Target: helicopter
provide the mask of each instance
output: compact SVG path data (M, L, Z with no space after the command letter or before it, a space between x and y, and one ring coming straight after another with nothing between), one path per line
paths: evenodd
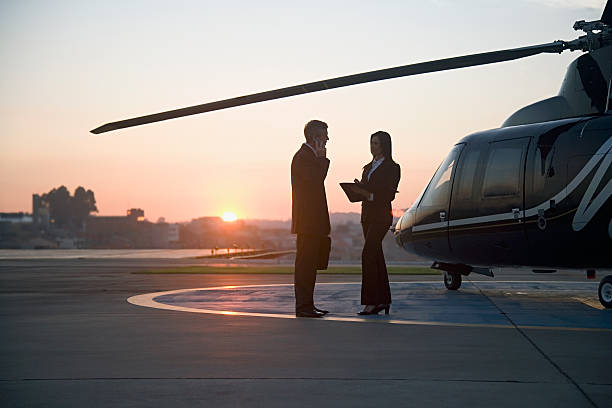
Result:
M584 52L569 65L558 95L523 107L508 117L500 128L478 132L464 137L456 143L412 206L401 216L393 229L395 240L405 250L433 260L432 268L443 271L446 289L458 290L464 276L475 273L493 277L492 267L514 266L531 268L535 273L550 273L560 269L586 269L588 278L594 278L596 269L612 269L612 113L612 4L608 0L599 21L577 21L572 28L585 34L572 41L559 40L549 43L442 59L344 76L207 103L109 123L92 130L94 134L212 111L331 89L388 79L508 61L546 53L561 53L568 50ZM599 283L598 296L603 307L612 308L612 275L607 275Z

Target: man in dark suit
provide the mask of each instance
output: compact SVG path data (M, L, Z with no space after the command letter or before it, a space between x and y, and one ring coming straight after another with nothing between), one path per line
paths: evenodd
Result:
M296 316L319 318L328 312L318 309L314 305L313 296L318 260L321 255L321 243L330 234L330 224L324 183L330 162L326 157L326 144L328 139L327 123L313 119L305 125L304 132L306 141L294 156L291 165L292 204L292 223L291 232L297 234L297 250L295 264L294 283L296 302Z

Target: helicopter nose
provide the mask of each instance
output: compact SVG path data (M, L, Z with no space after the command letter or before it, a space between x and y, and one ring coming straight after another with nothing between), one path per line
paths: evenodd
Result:
M395 228L394 235L396 241L399 246L408 250L410 250L409 246L411 246L412 238L412 227L415 221L415 209L410 209L403 214L398 221Z

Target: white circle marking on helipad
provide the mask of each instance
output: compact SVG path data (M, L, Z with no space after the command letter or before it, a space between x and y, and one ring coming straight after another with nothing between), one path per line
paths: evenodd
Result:
M133 296L126 300L131 304L144 307L175 311L232 316L244 316L289 319L296 319L294 313L263 313L250 311L228 310L184 306L160 302L155 299L163 296L187 294L191 292L222 291L230 291L234 289L269 288L280 288L293 287L293 284L265 284L259 285L224 286L215 287L193 288L150 293ZM329 321L368 323L374 322L379 323L406 325L433 326L462 327L487 328L513 329L515 328L528 329L612 332L612 328L590 327L573 327L538 325L516 325L507 320L501 324L453 322L432 320L398 319L387 316L359 317L336 316L330 314L321 319L309 319L317 321ZM419 282L396 282L391 285L439 284L439 281L421 281ZM359 282L318 283L317 287L332 285L359 285ZM582 284L582 282L539 282L529 281L528 284L551 284L555 283L570 284ZM520 284L520 281L496 281L500 284Z

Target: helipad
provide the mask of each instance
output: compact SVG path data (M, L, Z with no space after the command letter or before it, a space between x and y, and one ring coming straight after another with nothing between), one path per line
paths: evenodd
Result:
M363 317L355 315L360 309L360 283L319 283L315 291L315 300L318 307L331 311L322 321L342 321L346 322L475 327L519 328L559 330L612 331L612 312L601 308L596 298L597 282L565 282L465 281L459 291L447 291L440 281L391 283L393 302L390 315L369 316ZM185 289L144 294L131 297L127 301L135 305L184 312L294 319L294 308L293 285L289 284L231 286Z

